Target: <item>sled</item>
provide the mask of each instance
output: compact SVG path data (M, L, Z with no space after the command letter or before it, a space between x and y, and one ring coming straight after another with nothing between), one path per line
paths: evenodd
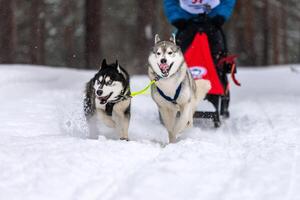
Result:
M234 82L239 85L238 81L236 80L234 75L236 72L236 66L235 62L236 56L230 55L224 55L215 62L212 57L207 34L203 31L197 31L194 35L193 40L189 40L189 45L186 45L186 40L185 43L186 47L182 48L186 62L190 71L192 75L195 80L200 79L205 79L210 81L212 86L205 99L209 101L214 107L216 111L203 111L197 110L194 115L194 118L204 118L213 119L214 127L218 128L221 124L220 117L227 118L229 117L229 113L228 109L230 98L229 84L227 75L230 74ZM181 44L185 42L180 41Z

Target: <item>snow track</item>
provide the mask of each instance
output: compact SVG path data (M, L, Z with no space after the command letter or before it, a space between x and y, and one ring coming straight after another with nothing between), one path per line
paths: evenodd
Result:
M120 200L144 199L196 200L200 199L207 200L300 200L300 194L300 105L300 75L291 72L287 66L267 69L242 69L238 75L243 85L241 89L232 87L231 118L225 121L219 129L214 129L210 123L201 121L195 127L184 132L176 144L164 145L167 140L167 133L160 124L155 104L148 95L134 97L132 104L132 118L130 126L130 142L116 140L117 136L114 132L106 137L100 136L99 140L86 139L87 129L82 110L82 98L84 83L90 79L94 72L64 69L42 68L30 66L17 66L1 65L0 71L0 199L16 200L21 199L62 199L79 200L83 199ZM147 78L142 76L132 77L132 89L138 90L148 83Z

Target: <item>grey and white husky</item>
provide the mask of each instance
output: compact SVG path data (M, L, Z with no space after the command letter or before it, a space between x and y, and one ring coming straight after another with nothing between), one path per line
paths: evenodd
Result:
M191 75L185 62L184 57L180 49L176 44L174 36L170 38L170 41L161 41L157 34L155 37L155 44L149 56L148 61L150 65L148 69L148 75L151 80L157 80L151 89L151 94L158 107L161 118L169 134L169 142L174 143L176 140L176 136L186 128L193 126L193 115L200 101L204 99L211 86L210 81L206 80L194 80Z
M84 102L84 109L85 115L89 125L89 137L94 139L98 137L97 128L97 124L99 119L106 125L111 128L115 128L119 134L121 140L128 140L128 130L130 118L130 111L131 99L129 98L130 94L129 77L128 73L118 64L118 62L108 65L104 58L100 69L90 81L86 85L85 97Z

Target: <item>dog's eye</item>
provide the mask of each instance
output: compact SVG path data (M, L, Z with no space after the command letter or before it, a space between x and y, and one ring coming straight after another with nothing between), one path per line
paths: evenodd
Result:
M156 53L158 56L162 54L159 52Z
M172 55L174 53L171 51L167 53L170 55Z
M112 80L109 80L107 83L107 85L111 85L112 84Z

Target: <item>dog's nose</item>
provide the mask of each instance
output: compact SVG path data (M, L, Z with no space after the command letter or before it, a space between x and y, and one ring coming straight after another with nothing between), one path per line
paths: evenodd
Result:
M101 96L103 93L103 91L101 90L97 90L96 94L99 96Z
M161 63L164 64L168 61L164 58L162 60L161 58Z

